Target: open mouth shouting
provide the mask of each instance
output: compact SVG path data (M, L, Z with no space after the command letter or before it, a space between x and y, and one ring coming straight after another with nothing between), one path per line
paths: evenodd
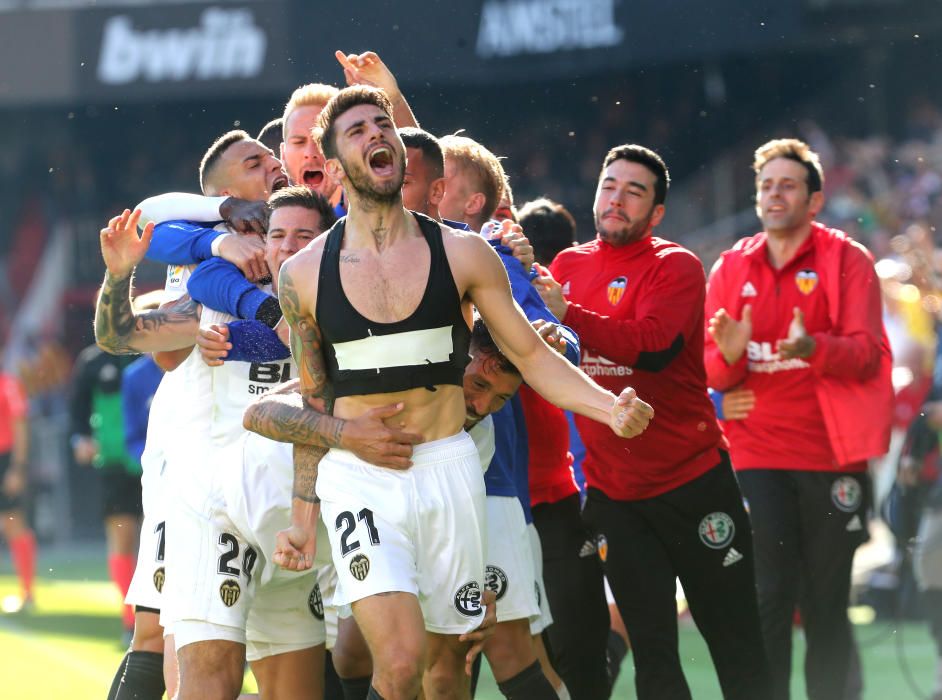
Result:
M367 160L370 169L376 176L384 178L391 177L395 174L394 161L394 154L391 147L384 144L380 144L368 153Z
M273 193L289 185L288 177L283 173L279 173L272 182L269 191Z
M319 169L304 169L301 174L301 182L306 186L313 189L316 189L324 183L325 177L323 170Z

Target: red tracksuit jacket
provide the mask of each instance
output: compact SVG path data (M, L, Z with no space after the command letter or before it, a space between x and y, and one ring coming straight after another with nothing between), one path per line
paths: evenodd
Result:
M725 428L731 447L731 456L735 469L763 468L858 471L866 468L865 459L886 453L893 414L893 393L890 377L892 362L883 323L880 287L869 252L843 233L814 223L809 238L781 270L775 270L768 261L765 232L745 239L723 254L711 273L706 302L707 321L721 307L740 320L743 306L752 304L753 336L743 357L730 367L707 332L705 361L710 386L726 391L740 385L756 392L756 406L744 421L726 421ZM795 306L804 311L806 331L815 338L816 350L808 359L780 360L776 351L777 342L787 337Z
M573 456L569 451L569 424L563 410L548 402L527 385L522 385L519 391L527 428L529 454L528 463L530 499L531 506L547 503L555 503L578 492L572 468Z
M616 437L608 426L577 415L577 425L587 449L583 467L588 484L616 500L646 499L671 490L703 474L720 461L718 448L726 446L707 391L703 359L703 304L705 288L703 266L694 254L674 243L651 236L617 248L599 239L561 252L549 268L571 303L563 321L579 335L582 350L581 369L603 386L617 394L628 385L635 388L640 398L654 406L655 416L643 435L629 440Z

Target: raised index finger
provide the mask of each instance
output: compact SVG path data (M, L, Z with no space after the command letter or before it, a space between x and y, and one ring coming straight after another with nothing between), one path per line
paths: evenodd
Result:
M354 71L356 70L356 66L353 65L346 54L339 50L335 50L335 56L344 69Z

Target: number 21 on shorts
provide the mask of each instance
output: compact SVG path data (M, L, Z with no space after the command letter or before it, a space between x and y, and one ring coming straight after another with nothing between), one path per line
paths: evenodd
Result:
M377 528L375 527L373 513L370 509L364 508L355 515L350 511L343 511L337 517L335 523L336 530L342 530L340 542L341 548L341 555L345 557L350 553L355 551L361 547L359 540L349 538L354 534L358 522L365 523L366 528L371 544L375 546L380 544L380 538Z

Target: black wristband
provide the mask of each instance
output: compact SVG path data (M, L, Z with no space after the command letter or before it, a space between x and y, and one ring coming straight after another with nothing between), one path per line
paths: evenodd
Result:
M258 308L255 315L255 319L264 323L270 328L274 328L279 322L282 316L281 308L278 299L273 296L269 296Z

